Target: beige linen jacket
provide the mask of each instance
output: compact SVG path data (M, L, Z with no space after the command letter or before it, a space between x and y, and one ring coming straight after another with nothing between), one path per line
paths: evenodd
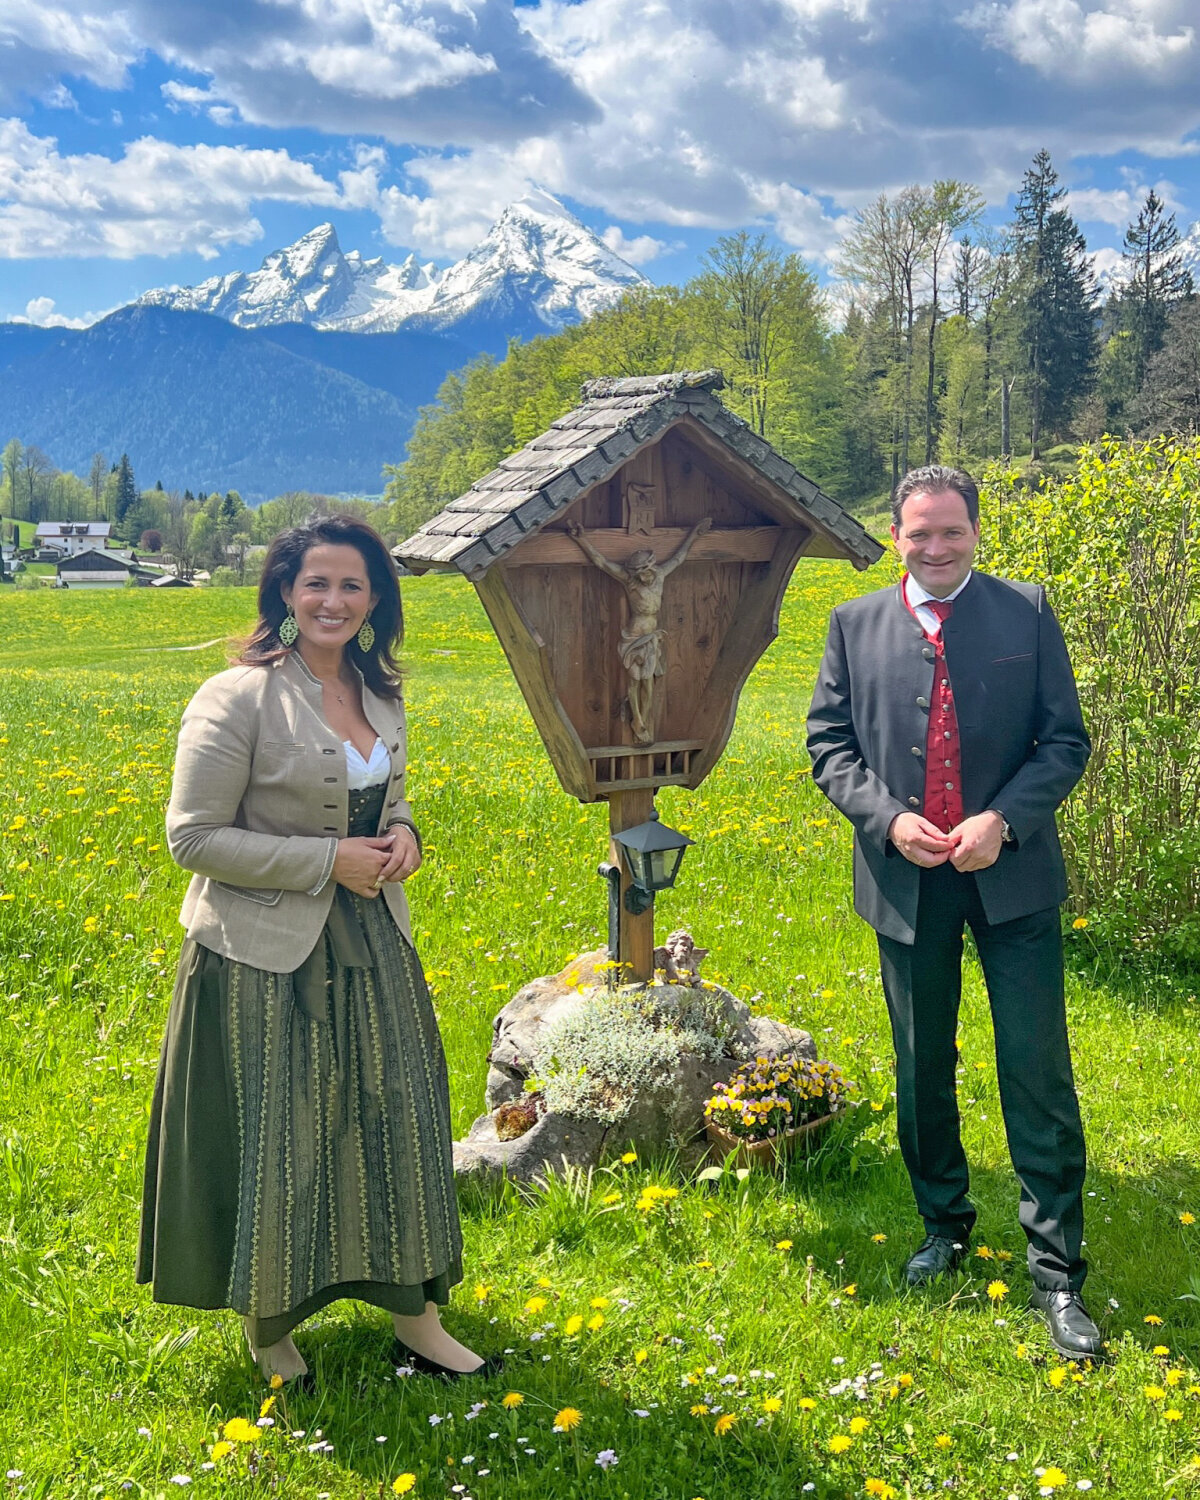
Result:
M165 826L171 855L182 868L194 872L179 915L189 938L229 958L275 972L293 972L314 950L336 893L332 873L338 839L348 833L348 791L345 749L322 713L322 687L295 652L272 665L236 666L205 681L184 711ZM391 772L378 832L402 823L417 831L404 795L406 739L403 703L377 697L363 684L363 713L390 752ZM403 935L413 941L403 884L387 881L380 892Z

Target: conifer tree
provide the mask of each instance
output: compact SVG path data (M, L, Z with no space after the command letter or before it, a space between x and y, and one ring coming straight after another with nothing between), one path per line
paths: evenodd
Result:
M1031 453L1038 458L1044 429L1061 425L1092 387L1097 350L1095 320L1096 286L1086 243L1073 217L1061 204L1066 193L1045 149L1039 151L1024 175L1012 227L1017 273L1014 293L1022 341L1027 352Z
M116 519L118 523L122 522L128 510L138 500L138 494L131 465L128 455L123 453L117 468Z
M1180 238L1174 214L1166 214L1164 203L1151 188L1136 220L1126 229L1123 245L1123 262L1128 279L1121 296L1122 325L1133 335L1138 389L1143 384L1149 359L1163 346L1170 305L1193 294L1193 278L1177 248Z

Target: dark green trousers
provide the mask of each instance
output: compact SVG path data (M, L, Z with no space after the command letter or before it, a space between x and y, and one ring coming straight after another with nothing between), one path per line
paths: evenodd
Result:
M992 1015L1000 1098L1010 1154L1021 1188L1019 1220L1027 1235L1029 1268L1035 1283L1045 1288L1080 1288L1087 1269L1082 1253L1085 1145L1072 1072L1066 1025L1060 915L1057 906L996 926L986 922L974 878L946 865L922 872L915 942L910 947L879 934L882 977L896 1050L898 1135L902 1153L928 1233L967 1237L977 1216L968 1196L969 1172L961 1141L956 1093L956 1044L964 928L970 926L982 964Z

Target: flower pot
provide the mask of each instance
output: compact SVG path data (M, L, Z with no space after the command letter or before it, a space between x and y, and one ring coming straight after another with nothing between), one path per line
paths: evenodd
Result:
M756 1140L733 1134L710 1120L706 1122L706 1132L712 1155L722 1159L738 1153L747 1163L776 1160L811 1148L825 1129L842 1111L836 1110L769 1138Z

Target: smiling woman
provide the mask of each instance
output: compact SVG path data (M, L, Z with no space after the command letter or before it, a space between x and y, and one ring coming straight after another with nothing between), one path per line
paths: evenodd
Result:
M138 1276L161 1302L240 1311L252 1353L264 1375L303 1379L309 1373L290 1330L336 1298L355 1298L391 1311L404 1358L460 1375L485 1364L442 1329L437 1309L461 1275L461 1240L452 1174L448 1083L440 1035L411 931L402 883L421 863L420 840L404 797L405 723L392 649L401 636L401 604L395 566L377 533L344 516L293 529L274 540L264 567L257 624L236 666L203 684L184 713L166 828L172 856L194 875L181 912L186 931L156 1089L148 1144Z

